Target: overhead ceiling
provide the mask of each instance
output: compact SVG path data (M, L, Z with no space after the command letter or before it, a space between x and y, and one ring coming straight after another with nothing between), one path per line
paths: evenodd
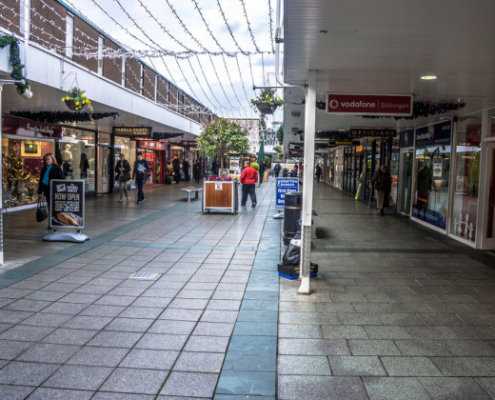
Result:
M495 106L495 1L491 0L418 0L414 1L382 0L371 1L367 0L284 0L284 81L291 84L306 84L309 70L317 70L317 100L324 98L326 92L347 93L387 93L413 94L414 101L432 102L453 102L461 98L467 105L461 111L449 112L448 116L464 114ZM347 129L351 127L373 126L396 127L398 122L391 118L372 120L359 117L334 116L318 111L316 123L319 130ZM292 110L301 110L305 106L297 105L304 98L303 91L294 88L286 91L286 99L289 103L285 110L286 122L291 123ZM419 119L413 121L401 120L398 126L412 126L432 121ZM438 75L438 79L434 81L424 81L419 78L424 75Z

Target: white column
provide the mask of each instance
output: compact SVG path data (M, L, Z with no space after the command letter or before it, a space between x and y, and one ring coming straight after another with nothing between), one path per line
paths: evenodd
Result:
M300 263L300 272L301 284L298 290L299 294L311 294L310 283L310 267L311 245L311 230L313 202L313 178L315 165L314 164L315 134L316 100L316 70L309 71L308 84L305 101L305 118L304 141L303 199L302 210L302 241Z

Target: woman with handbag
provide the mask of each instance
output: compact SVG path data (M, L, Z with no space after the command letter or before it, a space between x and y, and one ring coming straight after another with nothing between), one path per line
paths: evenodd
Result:
M372 178L370 184L370 189L372 189L374 184L375 189L375 193L377 200L377 211L379 215L384 215L384 208L389 197L391 192L391 176L386 165L382 165L375 173Z
M129 198L127 188L127 182L132 179L130 174L131 168L129 162L125 160L125 156L122 152L119 157L119 161L117 161L115 169L116 173L115 179L119 184L119 192L120 194L119 203L122 203L124 194L125 194L127 202L129 202Z
M38 198L42 199L43 194L45 196L47 204L49 210L50 202L50 181L54 179L60 179L65 180L65 176L61 168L57 165L56 160L52 157L51 153L47 153L43 158L43 162L44 166L41 170L40 174L38 190Z

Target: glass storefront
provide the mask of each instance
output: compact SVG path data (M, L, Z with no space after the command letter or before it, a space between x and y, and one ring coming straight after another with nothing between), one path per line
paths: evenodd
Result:
M412 216L442 229L446 229L448 210L450 161L451 149L450 145L452 125L450 121L437 124L416 129L416 184L413 202L413 209Z
M495 147L492 143L488 148L489 153L488 176L489 180L488 189L488 204L486 220L487 224L486 233L486 239L495 239Z
M399 141L395 139L392 143L392 152L390 156L389 163L389 171L391 175L392 181L391 192L390 194L394 201L394 204L397 204L398 192L399 163L400 154L399 151Z
M136 141L132 141L129 137L125 137L115 136L114 151L114 158L116 163L120 158L120 154L124 154L125 158L129 163L131 168L131 177L133 171L132 171L134 164L136 160L136 151L137 143ZM114 192L118 191L118 187L119 183L114 180Z
M85 191L86 195L96 195L96 133L92 131L88 131L63 127L62 132L63 136L59 143L60 151L61 163L60 163L66 179L85 180Z
M454 184L451 221L451 233L469 241L475 242L478 210L478 202L479 180L481 153L481 115L477 116L472 116L459 119L457 126L456 161L456 167Z

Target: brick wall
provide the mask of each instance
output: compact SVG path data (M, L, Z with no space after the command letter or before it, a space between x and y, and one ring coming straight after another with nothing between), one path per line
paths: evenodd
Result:
M158 75L157 94L157 103L164 105L168 104L167 94L167 90L168 82L163 78L159 76Z
M169 108L172 110L177 111L177 107L176 106L177 102L178 90L175 86L171 84L170 87L170 103Z
M126 58L126 68L125 77L126 75L125 87L137 93L140 93L140 85L141 67L141 63L137 59L131 58Z
M156 73L154 72L148 67L144 65L143 67L144 69L144 87L143 96L149 99L154 100L154 96L155 90L154 88L155 84L155 79Z
M54 48L58 54L65 55L65 49L66 21L65 17L67 13L66 9L60 4L52 0L43 0L44 4L41 0L31 0L31 6L32 10L37 10L31 12L31 40L46 48ZM45 2L48 6L44 6Z
M122 57L114 58L103 58L103 76L108 79L116 83L121 84L122 78ZM109 38L104 37L103 44L103 50L110 51L117 50L120 48L115 43L108 39Z
M20 35L20 2L15 0L2 0L0 3L0 27L4 28L13 33Z
M89 52L93 53L98 51L98 39L99 35L96 29L95 29L78 17L74 15L74 38L73 43L74 49L73 51L74 55L72 60L94 72L98 72L98 62L97 58L91 58L87 59L81 55L76 55L76 53L84 53Z

